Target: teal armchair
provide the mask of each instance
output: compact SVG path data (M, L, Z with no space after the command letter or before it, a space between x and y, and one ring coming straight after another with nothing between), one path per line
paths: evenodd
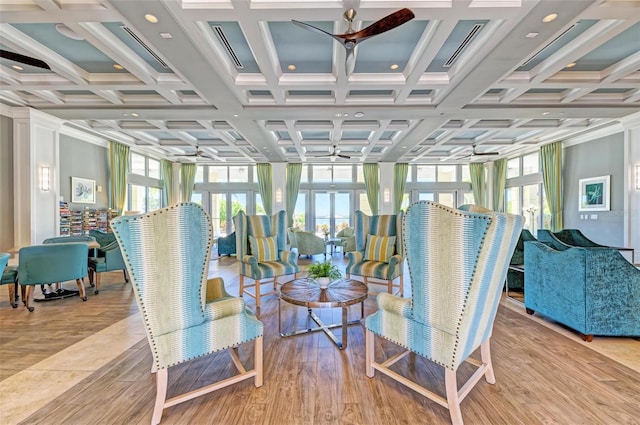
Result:
M236 237L235 232L233 232L226 236L217 238L217 252L219 257L223 255L227 255L231 256L236 254Z
M263 378L263 325L245 306L243 299L228 297L221 279L207 282L213 238L211 219L199 205L192 203L181 203L138 216L123 216L112 220L112 227L122 250L125 263L131 279L136 301L144 319L146 334L153 360L152 373L156 373L156 395L151 424L160 423L164 409L233 384L242 380L253 378L255 387L261 387ZM188 385L188 392L167 399L168 371L170 367L222 350L228 351L239 373L223 380L194 390ZM238 347L254 340L253 369L245 369L238 355ZM219 368L225 357L216 357L209 366ZM223 374L227 375L227 367L223 366Z
M294 275L294 280L299 270L296 253L286 249L286 211L280 211L272 216L260 215L247 215L241 210L233 219L236 235L237 258L240 263L239 296L246 294L256 300L256 309L260 310L260 298L264 296L276 294L277 282L278 277L289 275ZM273 281L273 291L261 294L261 284ZM245 278L253 279L253 284L245 284ZM254 292L248 291L250 287L254 287Z
M352 275L362 276L366 285L370 285L369 277L385 281L388 292L403 295L403 277L404 257L402 235L402 211L397 215L385 215L369 216L360 211L355 211L355 250L347 253L348 261L345 272L347 279ZM393 283L396 279L400 280L397 284Z
M296 246L298 255L306 255L310 257L314 255L320 254L324 254L326 259L326 244L324 239L310 232L301 231L299 232L295 232L294 236L296 241Z
M0 253L0 272L1 276L0 285L7 285L10 300L10 304L13 308L17 308L18 304L17 302L19 298L18 293L18 270L17 266L7 264L10 258L10 253ZM25 288L21 287L22 291L23 303L25 300Z
M366 374L372 379L375 369L448 409L453 425L463 425L460 403L483 376L491 384L495 383L490 353L490 338L507 271L508 264L524 221L523 217L507 214L466 212L449 208L433 202L421 201L409 206L404 219L403 233L412 290L411 299L405 299L381 292L377 298L378 311L366 318L365 352ZM410 353L414 353L444 367L445 398L403 377L391 365ZM375 362L375 335L390 341L407 350L381 362ZM458 391L457 371L465 361L478 367ZM480 347L481 361L469 358ZM471 423L482 423L482 418L477 418Z
M100 273L119 270L123 270L124 279L125 283L130 281L126 269L120 247L117 241L115 240L108 245L97 249L95 257L89 257L88 262L88 272L90 285L95 287L94 294L98 295L101 285L101 280ZM94 282L94 275L95 277L95 285Z
M520 235L509 264L512 265L524 265L524 249L526 241L535 241L536 239L527 229L523 229ZM522 272L515 270L508 270L507 277L507 282L509 291L513 290L518 291L524 291L524 275Z
M86 301L84 286L82 281L87 274L88 245L82 242L70 243L53 243L24 247L20 249L19 254L18 279L19 283L26 286L25 305L30 312L34 310L31 304L34 285L49 284L75 280L82 300Z

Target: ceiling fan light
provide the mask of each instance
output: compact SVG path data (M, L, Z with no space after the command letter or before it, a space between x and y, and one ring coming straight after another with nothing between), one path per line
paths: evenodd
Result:
M297 67L293 64L291 64L287 66L287 69L291 71L294 71L296 68Z
M545 23L549 23L555 20L558 16L558 14L556 13L552 13L544 17L542 21Z
M79 40L84 40L84 37L83 37L64 24L60 23L59 23L55 25L55 28L58 32L66 37L71 39L81 41Z
M392 64L390 67L391 70L395 70L399 68L399 65L397 64Z
M149 13L144 15L145 20L153 24L155 24L159 22L158 18L154 15Z
M16 70L20 71L24 70L24 68L18 65L12 65L12 69L13 68Z

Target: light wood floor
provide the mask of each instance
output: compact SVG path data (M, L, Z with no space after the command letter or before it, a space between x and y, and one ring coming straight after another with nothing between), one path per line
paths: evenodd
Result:
M19 415L12 416L0 409L0 424L149 424L154 401L155 380L150 373L151 355L141 327L130 285L124 284L121 272L104 273L102 290L97 296L88 290L89 301L83 302L78 298L35 304L36 312L28 313L24 307L13 310L6 300L6 289L2 288L0 307L0 396L3 406L18 405ZM339 351L322 332L282 339L278 334L278 299L274 296L263 299L261 319L265 323L264 348L265 374L263 387L255 388L250 380L166 410L162 424L449 424L449 415L445 409L380 374L371 379L366 377L364 367L364 330L359 324L349 327L347 350ZM482 380L461 404L465 424L640 424L640 373L593 350L586 343L577 341L502 304L496 319L492 344L493 360L497 383L491 386ZM227 352L202 358L188 365L176 366L169 371L169 395L228 376L234 371ZM415 356L410 356L397 364L397 370L443 394L443 369ZM237 266L235 259L226 257L212 262L211 275L222 275L231 293L237 294ZM94 345L117 346L127 333L132 339L102 365L91 366L98 354ZM283 303L283 312L286 325L305 324L306 310ZM376 338L377 358L394 354L399 348ZM321 318L339 321L339 310L320 310ZM35 375L35 369L44 370L48 363L59 365L60 358L66 361L43 376ZM240 349L241 359L251 364L252 344ZM640 355L640 342L631 340L626 355ZM365 315L376 310L374 298L365 301ZM57 385L66 377L77 379L66 387ZM43 402L34 403L34 393L44 393ZM465 379L471 370L464 368L458 374ZM343 267L342 255L334 255L334 260ZM351 318L357 317L360 308L352 307Z

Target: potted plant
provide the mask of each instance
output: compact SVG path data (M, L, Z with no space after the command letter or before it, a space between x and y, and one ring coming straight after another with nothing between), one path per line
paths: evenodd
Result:
M342 275L339 269L329 261L325 261L320 263L314 263L309 266L308 273L309 277L316 280L322 289L325 289L331 281L339 279L343 276Z

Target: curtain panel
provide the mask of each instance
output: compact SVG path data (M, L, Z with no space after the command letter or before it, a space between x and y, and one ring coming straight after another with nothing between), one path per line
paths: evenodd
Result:
M503 157L503 159L496 160L493 164L493 179L492 183L493 195L493 210L499 212L504 212L504 193L506 181L507 159Z
M272 168L270 163L258 163L257 166L257 171L258 183L264 209L267 216L272 216Z
M481 206L486 207L486 184L485 165L482 163L470 163L469 167L470 171L472 190L474 197L475 203Z
M393 214L398 214L400 211L404 194L404 190L406 183L408 172L409 167L407 163L396 163L394 166L394 187L393 210Z
M558 231L563 229L563 222L562 211L563 207L562 196L563 188L562 173L563 151L562 142L555 142L541 147L540 153L542 168L543 185L548 205L551 212L551 227L552 231Z
M301 163L292 163L286 165L286 205L287 223L287 227L293 227L293 216L298 195L303 167Z
M163 183L163 198L164 206L172 205L175 201L175 196L173 186L173 162L163 159L161 162L162 177Z
M365 187L367 197L372 214L373 215L378 215L378 208L379 186L379 174L378 170L379 168L377 163L364 163L363 166L363 171Z
M187 164L181 164L180 169L180 180L181 196L182 202L190 202L192 195L195 181L196 171L196 164L192 163Z
M118 215L123 214L124 207L126 199L127 181L127 177L130 147L114 141L110 141L109 154L111 172L110 179L110 207Z

